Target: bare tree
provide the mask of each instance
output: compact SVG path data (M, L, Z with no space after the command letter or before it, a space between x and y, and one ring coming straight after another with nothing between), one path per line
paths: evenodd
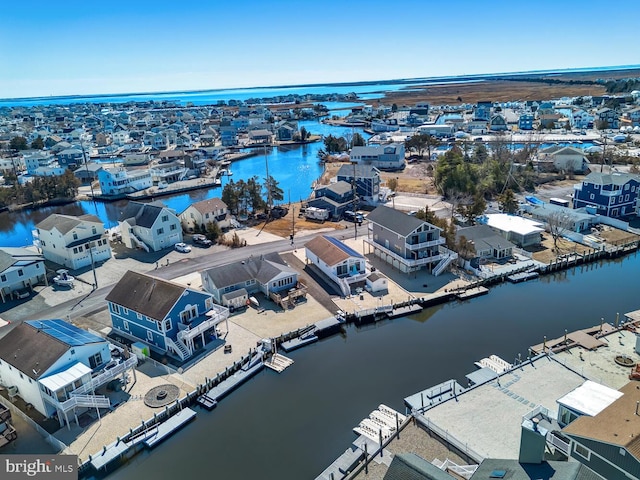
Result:
M559 209L558 211L554 211L547 216L546 222L554 243L554 251L559 252L557 243L559 238L563 236L566 232L571 231L572 216L568 213Z

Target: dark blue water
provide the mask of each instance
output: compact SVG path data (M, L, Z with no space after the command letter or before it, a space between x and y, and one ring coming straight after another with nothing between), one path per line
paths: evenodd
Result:
M143 453L108 478L115 480L193 478L275 478L297 480L314 478L355 440L352 428L382 402L403 411L403 398L430 386L454 378L465 385L464 375L474 370L473 362L494 353L511 362L520 354L526 358L528 347L541 342L544 334L549 338L560 337L564 332L599 324L601 317L613 323L617 312L623 313L640 308L637 285L640 257L635 254L625 259L594 264L522 284L506 284L493 288L489 295L461 303L453 303L426 310L414 317L397 319L361 329L350 327L344 336L335 336L290 354L296 363L282 374L265 371L225 399L212 413L199 410L197 420L150 453Z

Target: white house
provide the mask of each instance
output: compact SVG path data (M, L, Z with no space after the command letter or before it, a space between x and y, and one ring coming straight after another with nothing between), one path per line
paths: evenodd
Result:
M544 224L540 222L527 219L519 216L500 213L498 214L488 214L478 218L479 223L488 225L508 240L518 246L523 247L534 245L539 245L541 241L541 235L544 230Z
M141 248L147 251L159 251L163 249L172 247L176 243L182 242L183 238L180 221L176 214L160 202L146 203L130 201L119 218L119 225L123 243L129 248Z
M109 398L94 393L96 389L136 365L137 361L135 356L122 361L117 368L104 371L104 367L112 359L108 342L102 338L88 332L62 320L33 320L20 323L0 340L0 381L7 390L9 398L18 396L47 418L57 414L61 426L89 408L110 408Z
M538 154L537 164L540 170L547 171L555 170L556 171L570 171L576 173L584 173L589 167L589 162L581 149L567 146L562 147L558 146L552 146L547 148L540 150Z
M379 169L393 170L405 168L405 148L403 144L395 143L377 146L357 146L352 148L350 154L351 161L360 164L367 165L371 165Z
M47 281L43 255L26 248L13 248L3 247L0 251L0 297L3 303L17 291L25 289L31 289L33 285L41 283L46 285Z
M102 221L94 215L83 215L78 217L59 214L53 214L36 225L37 237L45 259L73 270L92 265L92 263L100 262L111 258L111 250Z
M100 185L102 195L118 196L146 189L153 185L152 178L150 171L146 168L135 170L131 170L121 167L103 169L98 172L98 178Z
M323 273L338 286L342 294L346 296L350 295L355 284L364 287L367 275L366 268L366 261L365 257L337 239L329 236L318 236L305 244L305 248L307 263L313 265Z
M227 205L220 198L213 198L191 204L179 215L183 229L189 232L193 232L196 226L201 228L211 222L216 222L220 228L228 228L230 225L230 217Z

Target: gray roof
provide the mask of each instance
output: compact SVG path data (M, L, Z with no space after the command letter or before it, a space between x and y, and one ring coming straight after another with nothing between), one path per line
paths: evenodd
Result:
M371 178L379 175L380 171L376 168L374 166L362 164L348 165L346 164L341 166L337 173L337 176L342 176L352 178L355 176L357 178Z
M297 274L297 272L286 264L277 253L256 257L250 257L246 260L225 265L209 269L204 272L218 289L234 285L254 279L261 284L265 284L278 275L283 272Z
M491 248L495 247L506 248L515 246L487 225L475 225L458 229L456 233L456 240L459 240L463 235L466 240L472 242L476 251L476 252L486 246Z
M163 210L163 206L159 205L156 203L147 203L132 201L130 201L121 215L119 220L124 221L126 220L130 223L146 228L151 228L156 220Z
M498 459L485 459L479 466L475 472L471 477L471 480L486 480L495 479L497 476L491 476L493 472L500 471L505 471L504 480L529 480L534 479L557 480L600 480L602 478L579 462L559 461L546 461L539 464L521 464L517 460L509 459L504 460Z
M382 480L452 480L455 478L421 457L413 453L400 453L395 455L388 469Z
M333 183L325 187L326 189L336 193L336 194L343 195L348 192L352 190L352 186L347 182L343 181L339 181L335 183Z
M37 379L41 373L45 373L70 347L61 341L24 322L15 327L0 340L0 358L32 379Z
M3 250L0 250L0 272L2 272L17 262L17 260L11 255Z
M90 222L100 224L102 225L102 221L95 215L82 215L77 217L68 215L58 214L53 214L48 217L35 226L39 229L49 231L55 228L64 235L76 227L83 222Z
M124 275L107 295L106 300L122 306L157 320L161 320L165 318L187 288L181 285L137 272L127 271Z
M407 214L401 211L385 206L380 206L367 215L367 220L373 223L377 224L403 236L407 236L424 224L430 225L433 228L437 228L429 223Z
M634 174L622 173L616 173L610 174L598 172L592 172L583 180L588 183L604 185L624 185L631 180L636 180L634 181L640 182L640 176Z

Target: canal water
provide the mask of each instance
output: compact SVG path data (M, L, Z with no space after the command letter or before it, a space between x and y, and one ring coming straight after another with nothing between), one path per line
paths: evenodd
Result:
M640 255L634 254L626 258L583 266L520 284L504 284L493 288L488 295L464 302L456 302L428 309L415 316L388 321L363 328L348 327L345 335L334 336L289 354L296 362L281 374L266 370L223 400L213 412L199 410L197 419L150 453L143 453L109 476L109 480L204 478L244 479L248 478L313 479L356 439L351 429L382 402L404 412L403 398L425 388L453 378L466 385L464 375L474 370L474 362L493 353L512 363L519 353L526 359L528 346L542 342L544 334L550 339L562 336L564 332L599 324L601 318L613 324L617 312L623 313L640 308L637 280L640 269Z

